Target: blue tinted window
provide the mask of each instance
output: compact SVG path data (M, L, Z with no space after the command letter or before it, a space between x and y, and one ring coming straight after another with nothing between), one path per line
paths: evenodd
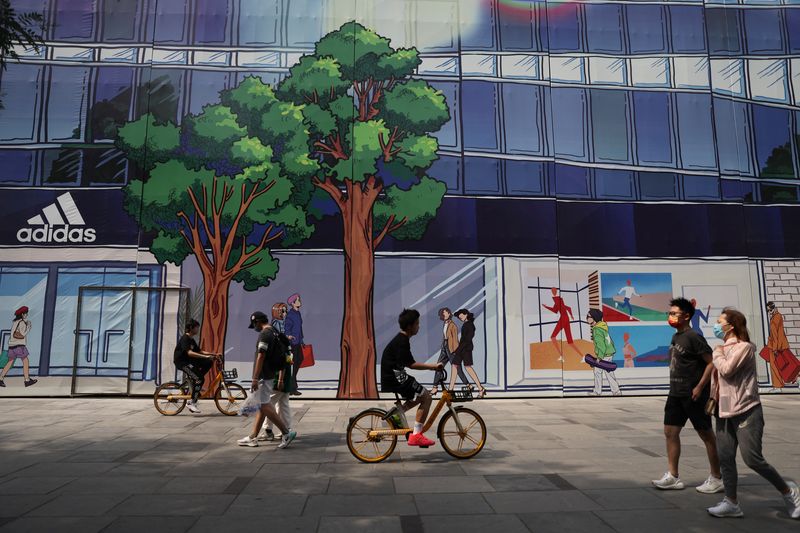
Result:
M672 50L675 52L703 52L706 48L704 16L703 17L704 10L702 6L669 6L670 20L670 29L672 41Z
M105 0L103 4L102 11L103 41L138 41L137 30L140 24L140 16L141 0Z
M152 113L158 121L170 121L178 123L183 114L181 107L184 78L186 71L177 69L153 69L145 75L150 78L138 91L140 98L136 101L137 112L136 116L146 113Z
M90 109L89 123L92 140L111 140L116 139L118 127L125 123L128 119L132 101L135 70L127 67L101 67L96 69L93 103Z
M228 34L229 22L228 18L230 9L229 0L196 0L197 4L194 10L195 19L194 34L194 42L198 44L215 43L225 43L229 42Z
M743 11L748 52L753 54L764 53L783 53L784 46L782 36L781 11L776 9L744 9Z
M592 120L591 124L594 150L594 160L602 162L629 162L631 158L628 124L629 114L626 91L591 89Z
M462 83L462 94L463 104L461 108L464 140L464 146L468 149L474 149L495 150L499 149L499 134L497 124L497 84L489 82L478 82L472 81Z
M556 197L586 197L590 196L589 174L589 169L584 167L556 164L554 175Z
M85 128L84 119L86 108L85 98L89 76L89 69L78 67L52 67L50 85L50 96L47 111L47 141L54 141L77 140L81 139Z
M461 191L459 176L461 164L461 158L450 156L440 156L432 165L427 172L428 175L446 184L448 193L460 193Z
M229 74L225 72L205 71L193 71L190 87L190 113L194 114L199 113L204 105L219 102L219 92L227 86Z
M611 52L624 53L624 46L622 31L624 27L622 20L622 4L586 4L584 7L586 20L587 40L587 47L589 52Z
M440 147L445 148L460 148L459 131L459 122L460 118L459 109L459 86L457 83L435 82L430 82L431 86L440 91L444 94L449 109L450 119L439 131L433 134L438 140Z
M243 45L273 45L279 43L279 28L281 17L280 9L281 5L280 0L240 0L238 28L239 43Z
M461 31L461 45L462 49L479 50L491 50L495 49L495 1L493 0L487 2L482 2L475 8L480 10L473 20L466 20L466 18L462 18Z
M667 52L665 33L666 25L664 19L664 14L662 6L654 5L630 5L626 6L628 22L628 30L631 53L663 52Z
M553 51L582 51L579 19L580 7L578 4L560 4L558 16L549 17L547 20L549 41L549 49Z
M711 95L699 93L675 93L678 118L678 134L682 167L690 169L712 169L716 167L714 136L712 123L711 102Z
M674 151L672 147L671 118L671 108L670 95L667 93L651 91L634 91L633 96L636 139L636 147L639 165L673 165L675 161Z
M187 37L186 20L186 16L188 9L187 0L171 0L168 2L161 1L156 3L154 17L151 23L152 26L151 31L154 36L155 43L185 43Z
M761 177L790 178L795 175L792 160L791 139L791 111L784 109L759 105L753 105L753 129L755 134L756 154L759 173Z
M41 96L43 67L34 65L9 62L5 71L0 71L0 98L2 98L3 107L0 111L0 141L28 141L37 140L37 106Z
M556 156L572 159L586 160L588 157L586 143L587 113L586 108L586 96L585 89L553 87L551 93L553 140L553 151Z
M733 54L741 53L741 44L738 14L738 10L734 9L728 9L710 8L705 10L706 22L709 45L709 50L712 54L717 53L724 54L728 53Z
M720 181L718 177L714 176L706 176L684 175L683 180L684 198L688 200L711 200L720 198Z
M539 41L538 23L539 19L534 10L537 8L523 9L521 8L512 12L504 10L500 10L500 39L502 50L541 51Z
M30 150L2 150L0 153L0 183L29 183L30 179L30 172L35 152Z
M541 99L542 87L533 85L507 83L502 85L504 117L504 128L507 153L525 153L540 154L544 153L542 131L543 121Z
M744 201L752 201L753 197L753 182L743 182L736 179L721 179L721 185L722 199L728 201L733 200Z
M635 196L634 173L630 171L602 169L594 169L596 197L604 199L633 199Z
M506 192L510 195L545 195L544 183L546 164L541 162L507 160L505 163L505 170Z
M641 194L641 199L646 200L673 199L678 199L678 182L677 175L671 173L649 172L639 172L639 186Z
M322 35L322 24L323 18L319 4L319 0L285 0L288 2L287 29L287 44L290 46L302 46L307 47L312 46Z
M739 173L743 175L753 175L752 165L750 161L750 121L747 106L744 102L737 102L721 98L714 98L714 109L715 129L720 169L721 173Z
M88 41L92 39L94 31L94 16L97 11L96 4L96 0L57 0L55 7L55 18L53 32L55 40L62 40Z
M795 54L800 53L800 9L788 9L784 11L784 16L786 21L787 31L789 38L789 50L791 54Z
M501 194L500 173L500 160L496 159L480 157L464 157L464 190L465 194Z

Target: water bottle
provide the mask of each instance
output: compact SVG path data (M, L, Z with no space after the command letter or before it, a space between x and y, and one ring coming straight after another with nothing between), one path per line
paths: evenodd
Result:
M387 418L391 419L395 428L406 428L407 426L406 418L402 409L399 405L395 405L389 412Z

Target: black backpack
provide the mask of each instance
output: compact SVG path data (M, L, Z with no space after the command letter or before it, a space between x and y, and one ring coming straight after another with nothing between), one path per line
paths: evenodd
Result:
M264 365L264 373L266 377L271 377L277 372L283 368L286 363L287 354L290 353L290 340L282 333L273 328L272 331L272 339L269 344L269 348L265 356Z

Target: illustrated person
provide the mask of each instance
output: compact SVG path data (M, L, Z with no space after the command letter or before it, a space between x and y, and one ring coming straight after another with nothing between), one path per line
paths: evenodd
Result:
M788 340L785 332L783 316L777 309L774 303L770 301L765 304L769 318L769 333L767 342L767 346L769 353L769 365L772 382L772 388L771 392L777 392L785 387L785 383L780 373L777 363L777 357L780 352L790 348Z
M179 340L174 351L174 362L177 369L182 371L184 375L192 384L192 397L187 406L190 412L200 414L197 402L201 393L205 375L212 368L214 357L221 357L221 354L202 351L194 338L199 333L200 323L194 319L189 319L185 325L185 333Z
M294 388L292 376L292 361L293 357L289 357L286 365L276 375L273 382L273 392L271 398L271 402L284 423L291 430L292 423L291 410L289 400L289 396ZM277 302L272 307L271 311L272 319L271 325L278 333L284 333L284 322L288 309L287 303ZM264 423L262 432L258 437L258 441L275 441L275 436L273 430L274 425L271 420L267 418Z
M630 334L626 332L623 335L623 346L624 368L634 368L634 358L638 355L634 347L630 343Z
M739 517L744 516L737 498L737 478L736 453L738 447L745 464L771 483L782 494L789 515L793 518L800 518L800 490L796 483L785 480L762 456L762 444L764 425L763 409L759 397L755 347L750 341L745 315L734 309L726 307L714 325L714 335L725 342L713 349L712 397L718 400L718 413L716 423L716 437L725 495L721 503L707 509L708 513L716 517Z
M444 322L443 329L443 338L438 362L443 364L448 363L452 363L454 353L458 346L458 329L452 319L452 312L449 308L445 307L439 310L438 315L440 320ZM461 366L453 367L464 385L471 388L469 381ZM444 373L437 371L434 378L434 384L430 394L435 395L438 391L438 385L443 378Z
M411 309L405 309L399 314L398 321L400 331L387 345L382 353L381 364L381 391L386 392L395 392L405 399L403 406L404 412L419 404L412 433L408 440L408 446L430 446L436 444L421 432L431 404L431 394L414 377L407 374L406 369L427 370L442 370L444 364L438 363L434 365L416 362L411 352L410 339L419 332L420 324L418 311Z
M263 312L257 311L251 315L249 328L259 333L251 387L251 393L255 395L261 407L256 416L251 434L237 441L238 446L258 447L258 434L266 418L272 421L275 426L282 432L281 442L277 447L282 449L287 447L297 436L296 431L290 430L276 410L272 403L273 383L279 368L272 368L267 362L267 355L276 349L275 343L279 342L274 329L270 326L268 317Z
M25 387L33 386L38 380L30 377L29 358L29 353L27 347L27 336L30 332L32 328L31 322L28 318L29 310L28 306L22 306L14 312L14 318L11 325L11 335L8 345L8 361L0 373L0 387L5 387L4 379L18 358L22 361L24 382Z
M701 319L706 325L708 322L711 309L711 305L707 306L707 310L705 314L699 309L697 309L697 304L696 299L692 298L690 301L692 305L695 309L695 313L692 317L691 322L691 328L695 331L702 336L704 336L700 324Z
M670 357L670 387L664 410L664 430L668 459L668 470L660 479L651 481L657 489L684 489L684 484L680 479L678 469L681 449L680 434L688 419L705 445L710 469L710 474L704 483L695 488L699 492L708 494L720 492L723 490L715 437L712 428L710 415L706 414L705 407L710 395L710 381L713 368L712 359L712 351L704 337L691 329L690 323L694 310L690 302L684 298L674 298L670 303L668 322L676 331L672 338L669 351Z
M624 309L627 305L629 315L633 316L633 310L630 301L633 296L641 297L636 292L635 288L633 287L630 279L628 279L625 286L620 289L617 294L623 294L623 302L620 306L620 310Z
M291 348L293 356L293 367L294 389L291 394L298 396L302 394L299 389L298 374L300 366L304 360L302 348L303 348L303 336L302 317L300 311L302 303L299 293L294 293L286 300L290 307L284 320L284 333L291 342Z
M616 351L614 344L610 336L607 323L603 319L603 313L598 309L590 309L587 314L587 321L591 327L592 338L594 345L594 350L596 358L600 361L606 361L611 362ZM593 367L594 377L594 388L591 394L597 396L602 393L603 379L604 375L607 380L613 395L617 396L621 395L620 387L614 372L605 370L597 367Z
M473 367L473 339L475 334L474 315L466 309L461 309L455 312L455 315L462 323L461 333L458 345L453 355L452 365L455 371L451 375L450 389L454 389L456 373L460 371L461 364L465 367L466 372L471 376L479 390L478 398L484 398L487 392L485 387L481 383Z
M567 341L567 345L582 359L583 355L575 344L573 340L570 321L574 319L572 309L566 305L562 298L558 294L558 289L554 287L551 290L553 301L553 307L542 304L545 309L559 316L556 326L551 334L550 340L559 354L559 361L564 361L561 348L561 344L557 338L559 333L563 331Z

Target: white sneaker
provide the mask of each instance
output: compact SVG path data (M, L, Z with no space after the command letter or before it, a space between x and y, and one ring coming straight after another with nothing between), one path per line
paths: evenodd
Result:
M244 437L244 438L237 440L237 444L240 446L256 447L258 446L258 442L257 438L253 438L249 436Z
M788 484L791 492L783 496L787 506L787 511L791 518L796 519L800 518L800 489L796 483L790 481Z
M657 488L663 490L680 490L684 489L684 485L682 481L678 478L674 476L669 472L666 472L660 479L656 480L652 480L652 484Z
M707 509L708 513L713 516L722 518L729 517L742 517L743 513L739 505L732 503L726 496L720 503L713 507Z
M262 432L261 432L257 438L258 441L273 441L275 440L275 436L274 432L270 429L267 429Z
M278 448L283 449L289 446L289 445L296 437L297 433L294 431L290 431L286 435L281 436L281 442L278 446Z
M701 493L708 494L712 494L722 492L724 491L724 485L721 479L717 478L712 475L710 475L704 483L696 487L696 490Z
M195 402L190 401L187 405L188 409L191 413L200 414L201 412L199 408L197 407L197 403Z

